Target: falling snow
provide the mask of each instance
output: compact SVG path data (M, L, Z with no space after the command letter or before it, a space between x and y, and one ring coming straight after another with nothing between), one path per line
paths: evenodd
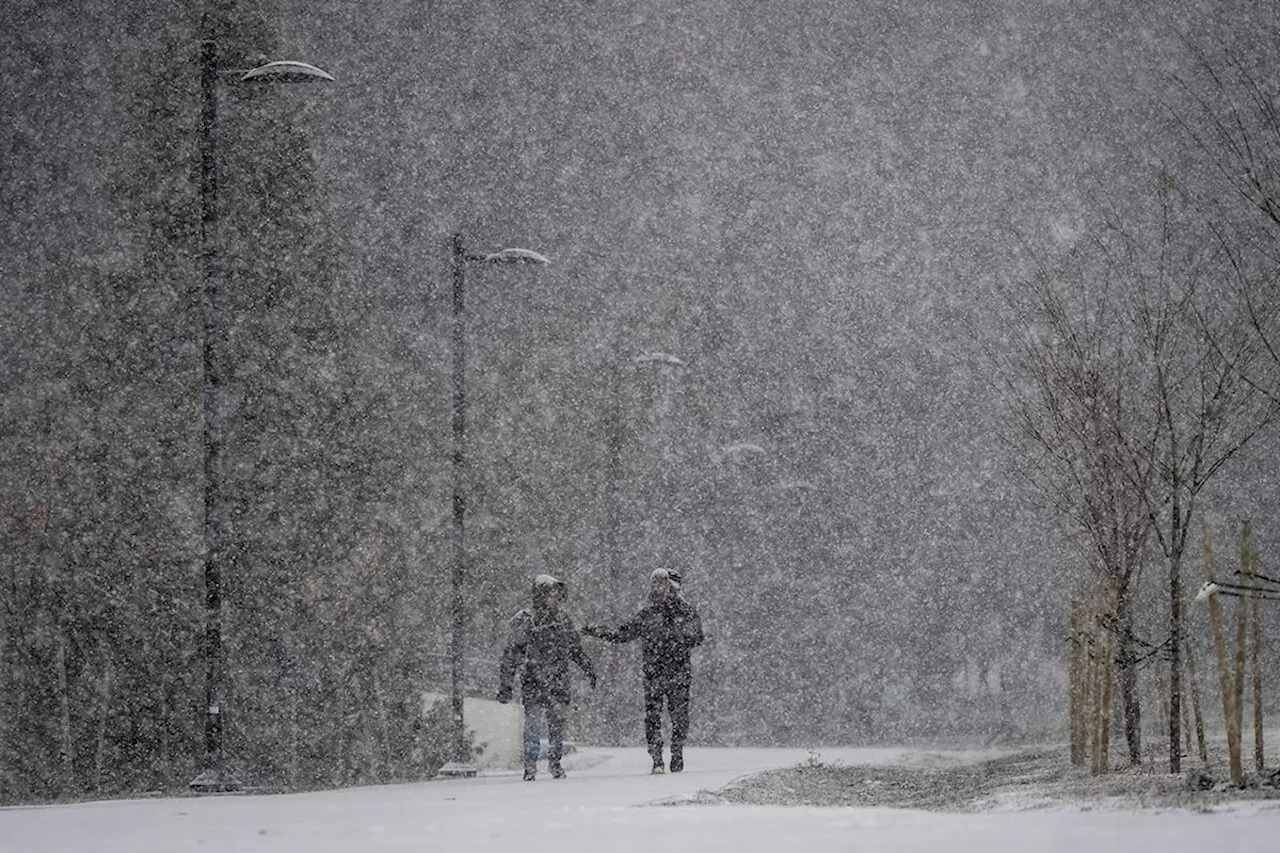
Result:
M394 849L425 838L460 849L481 821L500 821L478 848L514 841L528 793L489 764L482 779L426 782L458 754L448 697L493 700L508 626L540 574L563 579L574 625L619 625L643 606L654 567L676 567L706 635L692 654L690 755L716 756L717 770L681 783L689 809L618 811L670 795L617 768L644 741L641 658L635 647L588 643L600 684L573 683L567 737L601 759L562 790L592 800L581 814L536 794L548 848L565 826L595 833L687 834L707 847L751 848L757 835L810 832L815 850L859 833L905 850L964 834L985 850L1054 849L1039 842L1127 844L1198 827L1145 814L950 816L723 804L714 793L744 774L793 765L805 749L1010 747L1066 741L1072 606L1103 587L1124 592L1099 621L1120 639L1110 762L1154 773L1168 766L1170 660L1193 652L1208 726L1223 731L1209 604L1233 616L1251 596L1260 602L1262 709L1280 711L1275 506L1280 151L1274 49L1280 6L1247 2L738 2L209 0L203 4L13 1L1 43L4 171L0 260L0 805L155 796L116 804L0 812L0 839L15 827L20 849L165 849L199 840L247 849L342 849L341 813ZM213 764L271 798L172 799ZM1246 520L1261 574L1238 584ZM1231 817L1259 840L1269 812ZM463 732L482 764L487 735Z

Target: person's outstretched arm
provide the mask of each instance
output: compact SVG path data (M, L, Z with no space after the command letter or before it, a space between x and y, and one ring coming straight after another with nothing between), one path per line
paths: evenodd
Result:
M570 620L569 625L568 637L570 658L578 665L586 677L590 686L594 689L597 684L597 678L592 661L585 652L578 632ZM583 632L587 631L584 625Z
M638 638L642 633L642 611L623 624L616 630L611 629L606 626L596 625L587 625L583 627L582 632L593 637L615 643L625 643Z

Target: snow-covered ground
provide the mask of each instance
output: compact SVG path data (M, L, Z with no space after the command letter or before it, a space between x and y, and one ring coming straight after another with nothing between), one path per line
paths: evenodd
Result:
M516 774L303 794L134 800L0 809L0 850L4 853L178 853L184 851L342 853L414 850L447 853L482 850L560 853L567 851L782 851L978 851L992 853L1111 851L1252 851L1271 849L1280 833L1280 810L1258 803L1213 813L1062 809L954 814L887 809L708 805L677 805L698 792L716 790L747 773L804 763L809 752L783 749L688 749L686 773L649 776L647 756L639 749L586 749L566 761L570 778L525 783ZM822 761L855 764L939 760L905 750L879 749L821 750Z

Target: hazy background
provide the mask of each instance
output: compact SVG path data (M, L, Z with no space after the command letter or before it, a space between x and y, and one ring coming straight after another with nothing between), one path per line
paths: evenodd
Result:
M1280 26L1278 7L1254 2L468 2L211 2L223 66L242 69L279 57L314 62L337 79L322 87L219 88L218 344L225 451L218 510L226 526L229 750L252 777L312 785L405 778L422 769L416 695L447 678L451 470L448 236L457 231L476 252L520 245L552 258L550 267L469 267L469 681L480 696L492 692L504 629L538 571L565 578L578 619L617 621L639 606L653 566L679 566L711 639L695 656L694 743L822 745L1057 731L1063 725L1065 604L1078 554L1009 474L1006 407L994 367L1008 344L997 288L1017 287L1036 259L1068 246L1104 212L1142 210L1160 167L1197 181L1206 168L1170 119L1185 106L1172 79L1194 71L1184 38L1249 53ZM200 15L164 2L8 2L0 56L3 321L0 327L0 799L184 784L200 752L201 503L198 144ZM609 675L598 692L580 691L575 735L594 742L639 741L638 652L591 646ZM1279 531L1258 509L1275 498L1274 438L1267 438L1207 504L1213 519L1253 515L1264 563ZM683 366L633 360L653 350L678 356Z

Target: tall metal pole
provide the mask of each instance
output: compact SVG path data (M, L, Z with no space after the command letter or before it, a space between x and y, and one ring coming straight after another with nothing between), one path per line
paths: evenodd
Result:
M471 261L501 264L526 263L549 263L547 259L532 251L523 249L507 249L490 254L470 254L465 251L461 234L453 234L450 261L452 284L452 339L453 359L452 382L453 394L452 417L453 452L453 548L451 574L451 700L454 728L454 760L446 763L438 772L441 776L474 776L477 772L472 762L465 735L463 684L464 644L466 621L464 585L467 572L465 530L467 469L466 448L466 415L467 405L465 383L466 364L465 315L464 307L465 293L464 266Z
M624 374L621 349L617 348L609 369L610 385L609 426L606 449L607 495L605 526L605 542L608 565L609 590L605 598L615 619L625 611L628 598L624 593L623 567L621 533L623 516L625 431L622 382ZM619 689L622 667L620 655L608 655L606 659L606 698L605 724L610 738L623 728L622 696Z
M198 131L200 167L199 195L201 212L199 236L201 339L201 431L203 450L203 570L205 590L204 660L205 682L204 759L200 774L188 786L199 792L222 792L239 790L240 782L227 769L224 750L225 656L223 643L222 558L224 553L218 490L222 429L218 403L221 375L218 355L219 309L217 266L217 222L218 218L216 130L219 70L217 42L207 34L212 32L211 18L206 14L203 20L200 59L201 110ZM251 78L264 82L294 83L333 79L327 72L305 63L289 61L269 63L243 72L242 82Z
M203 773L191 786L208 790L226 790L234 786L234 781L224 777L223 726L222 710L224 665L222 635L222 604L219 521L217 506L217 471L220 446L217 412L217 391L220 378L217 367L216 350L217 288L215 258L217 207L216 153L214 149L214 134L217 118L217 48L213 39L205 39L201 49L200 191L201 207L200 250L201 262L202 362L203 513L205 608L205 673L206 689Z
M452 304L453 394L452 417L453 455L453 547L451 581L452 632L451 637L451 697L454 728L454 760L465 767L470 765L470 756L466 744L462 691L465 614L463 591L466 571L465 528L466 496L465 491L466 462L465 319L464 309L465 289L464 271L466 260L461 234L455 234L452 239L451 255L452 279Z

